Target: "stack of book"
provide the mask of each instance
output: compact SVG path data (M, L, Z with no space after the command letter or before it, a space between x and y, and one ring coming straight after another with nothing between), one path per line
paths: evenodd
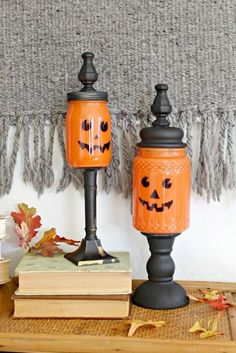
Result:
M86 318L121 318L129 316L130 306L130 296L132 289L132 280L131 267L129 253L125 252L120 252L111 254L119 258L119 262L110 264L97 265L77 266L65 259L63 255L59 254L52 257L44 257L40 255L33 255L30 253L26 253L16 268L16 273L19 277L19 286L13 297L15 306L14 313L14 317L37 318L51 317Z

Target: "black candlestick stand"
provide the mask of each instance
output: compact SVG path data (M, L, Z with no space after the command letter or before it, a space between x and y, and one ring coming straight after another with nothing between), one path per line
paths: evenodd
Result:
M189 303L189 299L186 294L185 290L178 284L173 281L173 276L175 268L174 262L170 255L175 239L180 233L176 234L152 234L142 233L148 240L151 256L147 263L148 280L139 286L134 293L132 300L134 304L144 307L154 309L173 309L185 306ZM170 124L166 118L172 109L167 94L168 85L162 84L158 84L156 87L157 95L151 108L152 112L157 118L153 123L152 127L148 127L141 130L140 135L142 140L138 145L139 147L160 148L182 148L187 146L182 142L183 132L180 128L169 127Z
M111 263L120 262L117 258L112 256L105 252L102 246L100 241L97 237L96 232L97 229L96 224L96 204L97 184L96 186L97 169L86 169L84 172L84 183L85 205L85 229L86 235L84 239L82 239L80 247L75 251L71 253L67 253L64 257L76 265L85 265L98 264Z
M97 184L96 186L97 172L98 168L89 167L91 168L85 168L84 175L85 212L85 228L86 236L81 242L80 247L74 252L66 254L65 258L77 265L82 265L99 264L119 262L117 258L112 256L105 252L96 234L97 227L96 226L96 206ZM94 57L93 53L87 52L82 55L84 61L78 76L79 80L85 86L78 92L72 92L68 93L68 100L83 100L96 101L103 100L107 101L107 93L98 91L93 88L93 84L97 81L98 75L92 61Z
M148 280L139 286L136 290L132 298L133 303L139 306L154 309L173 309L185 306L189 303L189 300L184 289L180 285L173 281L173 276L175 268L174 262L170 254L172 249L175 238L178 234L172 234L163 236L144 234L147 238L149 245L151 256L147 263Z

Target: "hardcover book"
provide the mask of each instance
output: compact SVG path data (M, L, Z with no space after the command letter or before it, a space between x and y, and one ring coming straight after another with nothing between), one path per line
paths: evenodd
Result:
M14 317L21 318L48 318L52 317L65 318L124 318L129 316L130 304L130 295L97 296L90 295L90 296L36 296L20 296L17 291L13 297L15 309L14 310Z
M128 252L115 252L111 254L119 258L119 263L96 265L77 266L65 259L63 254L59 254L52 257L45 257L39 254L33 255L30 253L26 253L15 270L15 274L19 276L19 283L18 294L21 295L107 295L130 294L132 290L132 278L130 258Z

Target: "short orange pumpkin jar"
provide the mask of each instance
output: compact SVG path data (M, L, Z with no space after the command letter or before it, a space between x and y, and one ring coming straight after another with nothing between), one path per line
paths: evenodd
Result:
M179 128L171 127L166 117L170 114L172 108L167 96L168 85L158 84L156 88L157 94L151 109L156 118L151 127L143 128L140 133L141 141L138 145L137 155L133 162L133 226L147 237L151 254L147 264L148 280L139 286L135 291L132 298L134 304L151 309L174 309L187 305L189 300L184 289L177 283L173 281L173 277L175 266L170 254L176 236L189 227L190 181L190 161L186 154L186 144L182 141L183 131Z
M133 163L133 198L134 202L133 209L133 223L135 228L142 232L152 234L161 234L180 233L189 227L189 207L190 185L190 162L186 154L186 148L145 148L140 147Z

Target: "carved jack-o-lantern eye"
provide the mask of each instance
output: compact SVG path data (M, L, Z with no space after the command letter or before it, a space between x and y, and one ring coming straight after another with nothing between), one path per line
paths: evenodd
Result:
M108 123L103 121L101 123L101 130L104 132L108 130Z
M82 123L82 129L86 131L90 130L92 126L92 123L87 121L88 120L84 120Z
M162 184L164 188L165 187L167 189L169 189L172 185L172 183L171 183L169 178L166 178L163 182Z
M142 185L145 187L148 187L150 184L148 177L143 177L141 183L142 181Z

